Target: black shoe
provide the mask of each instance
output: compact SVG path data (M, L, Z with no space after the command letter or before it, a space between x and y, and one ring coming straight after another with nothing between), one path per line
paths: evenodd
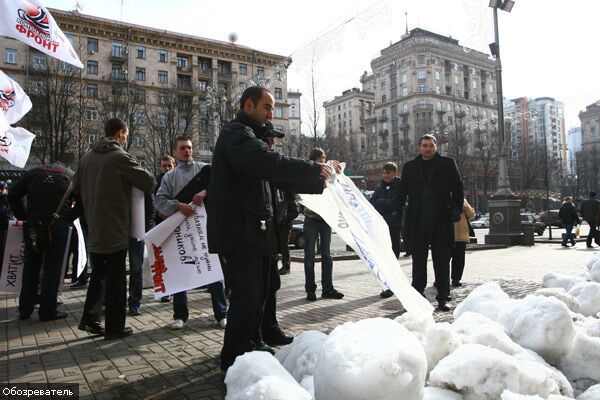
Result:
M69 286L71 289L82 288L87 286L87 281L79 280L78 280L69 285Z
M286 335L280 328L276 328L271 335L265 335L263 332L263 339L266 344L270 346L280 346L287 345L293 342L294 337Z
M161 303L165 303L170 302L170 296L164 296L162 297L161 297L160 301Z
M104 335L105 333L104 327L102 326L100 322L81 322L78 326L79 330L87 332L93 335Z
M26 315L28 314L19 314L19 320L26 320L30 319L31 315L32 314Z
M279 269L279 274L281 275L285 275L290 274L290 267L283 267Z
M412 255L410 253L406 253L402 256L405 257L409 257Z
M452 282L452 287L462 287L462 283L460 281L454 280Z
M257 346L252 350L255 351L262 351L267 352L273 355L275 355L275 350L271 347L268 346L264 344L262 344Z
M383 298L388 298L392 296L393 296L393 292L389 289L385 290L382 290L380 294L380 297Z
M566 243L560 245L563 247L568 247Z
M315 292L307 292L306 300L309 301L316 301L317 299Z
M56 314L49 316L44 316L43 318L41 315L39 319L41 323L42 322L52 321L66 318L68 314L64 312L58 311L57 310Z
M344 294L338 291L334 288L332 288L328 290L323 290L321 296L322 298L337 299L342 299L344 296Z
M451 310L451 309L446 302L441 302L442 303L439 303L437 308L440 312L441 311L447 312Z
M587 248L593 248L593 246L591 245L587 245Z
M137 316L141 315L140 308L138 307L130 307L129 311L129 315L132 316Z
M113 333L105 333L105 335L104 339L107 340L111 340L123 338L129 336L133 334L132 328L129 327L125 327L121 332Z

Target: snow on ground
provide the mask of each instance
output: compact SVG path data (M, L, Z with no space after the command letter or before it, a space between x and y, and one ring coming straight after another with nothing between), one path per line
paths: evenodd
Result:
M296 337L293 343L281 349L275 357L263 352L255 352L239 357L229 370L225 381L228 391L227 400L249 399L274 400L314 399L319 400L388 399L427 400L567 400L600 400L600 252L597 252L580 273L573 275L544 275L541 289L523 299L510 299L495 282L489 282L478 287L455 309L453 323L435 323L432 319L406 313L395 319L376 318L346 323L337 327L328 335L314 331L304 332Z

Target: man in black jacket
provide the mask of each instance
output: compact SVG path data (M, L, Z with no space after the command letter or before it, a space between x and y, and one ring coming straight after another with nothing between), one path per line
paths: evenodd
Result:
M263 307L267 293L271 257L277 254L277 240L270 187L268 182L294 184L287 189L297 193L322 193L324 179L328 179L332 172L331 166L283 156L269 149L266 143L259 139L265 131L265 123L271 119L274 106L274 97L266 88L250 87L245 90L240 101L240 110L235 119L223 127L215 145L210 181L211 200L207 205L207 235L210 253L220 253L226 260L226 279L230 292L230 307L221 358L221 370L225 371L232 365L236 357L261 346L253 341L261 324Z
M438 309L444 311L450 310L447 304L449 293L449 256L454 243L453 224L460 216L464 197L462 181L454 159L437 154L437 139L431 135L423 135L420 140L420 155L414 159L405 163L402 172L399 203L403 206L408 196L408 204L405 211L410 250L412 257L412 286L423 295L427 282L427 261L429 246L431 246L437 293Z
M600 245L600 239L598 236L597 224L598 222L598 212L600 207L600 201L596 199L596 192L589 192L589 198L582 203L580 207L580 213L583 219L588 223L589 227L589 231L588 235L586 239L586 244L588 248L592 248L592 240L594 240L597 245Z
M400 252L400 237L402 222L402 204L400 204L400 179L397 175L397 165L393 162L387 162L383 167L383 178L375 190L370 200L375 209L380 213L388 225L394 254L398 259ZM385 289L379 294L383 298L387 298L393 295L390 289Z

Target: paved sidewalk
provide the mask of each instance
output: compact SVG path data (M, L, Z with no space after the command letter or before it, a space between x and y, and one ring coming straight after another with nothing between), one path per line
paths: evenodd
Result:
M31 321L19 321L17 317L17 300L12 296L0 295L0 382L67 382L80 384L81 399L221 399L225 396L218 372L218 357L224 334L212 317L210 295L204 290L189 292L190 320L183 331L172 331L167 328L172 316L172 304L153 301L150 290L145 290L141 317L127 317L127 324L133 327L134 335L125 339L107 342L76 329L85 298L85 290L67 291L60 297L69 316L66 320L40 323L35 313ZM393 318L404 312L396 298L383 300L379 297L380 287L363 263L355 260L334 262L334 285L347 296L342 300L305 301L303 265L293 262L291 275L282 276L282 288L279 293L278 315L281 325L287 332L298 334L304 330L313 329L328 333L337 325L348 321L379 316ZM451 291L456 302L460 302L476 285L496 279L512 297L522 297L538 288L542 276L547 272L572 273L581 271L594 252L585 248L585 244L566 249L554 244L538 244L533 247L514 247L503 249L467 252L467 264L462 287ZM401 258L400 262L404 271L410 274L410 258ZM436 314L436 320L452 320L451 313ZM434 294L430 287L425 292L433 303ZM434 277L429 265L429 285Z

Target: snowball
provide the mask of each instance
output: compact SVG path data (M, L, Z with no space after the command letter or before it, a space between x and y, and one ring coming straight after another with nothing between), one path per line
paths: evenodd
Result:
M590 280L600 283L600 259L596 259L596 260L590 267L589 264L587 269L589 273Z
M595 252L593 256L590 259L586 266L586 270L590 271L595 263L600 260L600 252Z
M313 397L297 383L294 379L270 353L257 351L248 353L237 357L233 365L228 369L225 381L227 388L227 393L226 400L258 399L263 400L309 400Z
M501 396L501 400L544 400L543 398L537 395L530 396L528 395L523 395L514 393L507 390L503 391Z
M467 311L477 312L495 321L499 312L504 308L508 307L511 301L507 294L503 292L499 285L495 282L489 282L480 286L479 286L470 293L464 301L457 306L453 314L455 319L459 317L463 313Z
M560 362L559 367L568 378L572 380L585 379L590 379L597 382L600 381L600 338L589 336L579 331L575 336L572 349Z
M519 394L539 395L545 398L556 389L556 384L552 381L550 371L534 362L519 360L495 349L476 344L463 344L448 356L440 361L430 374L430 384L445 388L457 389L463 393L465 400L494 400L500 398L502 392L506 389Z
M542 279L542 287L545 288L557 287L561 287L568 291L575 283L580 282L586 280L581 277L574 275L559 275L551 273L547 273Z
M310 393L313 398L314 398L314 379L312 375L310 376L305 376L300 383L300 386L304 388L306 391Z
M422 399L427 365L425 352L417 338L401 325L389 319L375 318L346 323L335 328L324 343L314 371L315 399L340 400L366 399L371 398L385 400L397 399L400 392L403 398L418 400Z
M312 330L306 331L295 337L292 343L282 348L275 356L276 358L283 366L298 382L302 381L305 376L313 375L313 371L322 346L328 336L321 332Z
M501 351L507 354L512 355L522 351L522 347L515 343L504 331L504 327L498 323L480 314L472 312L465 312L452 324L457 333L463 337L462 340L465 343L469 343L485 345Z
M594 316L600 313L600 283L596 282L578 282L572 286L568 293L577 299L580 304L580 313L586 316Z
M429 316L426 318L416 317L413 313L409 313L407 312L395 318L394 321L395 321L401 324L412 333L423 343L425 342L425 334L426 330L435 324L433 316Z
M600 398L600 384L596 384L596 385L589 387L584 393L580 394L577 398L577 400L599 400Z
M435 387L425 387L423 400L463 400L463 396L459 393L453 392L449 390Z
M600 338L600 320L595 318L589 317L587 318L586 318L582 326L583 332L589 336L593 337Z
M580 313L580 306L579 302L576 298L571 295L569 295L563 287L554 287L550 288L544 288L537 290L534 294L538 296L554 297L563 302L572 312L576 313Z
M556 363L565 354L569 351L575 334L575 328L571 318L571 313L564 303L554 298L529 295L523 300L515 301L511 307L501 311L498 317L498 322L503 325L506 333L517 343L524 347L535 351L550 363Z
M425 350L427 358L427 372L431 371L440 360L448 355L450 352L461 344L460 339L454 328L449 323L438 323L430 327L425 334Z

